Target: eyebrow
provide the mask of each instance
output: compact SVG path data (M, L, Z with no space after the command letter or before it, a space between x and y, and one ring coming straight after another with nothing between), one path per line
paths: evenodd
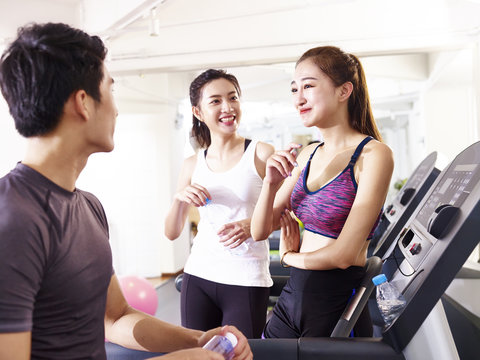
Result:
M213 98L220 97L223 95L218 95L214 94L216 95L211 95L207 98ZM237 91L232 91L227 94L228 95L237 94Z
M313 77L305 77L300 79L301 81L312 80L318 80L317 78ZM291 85L295 84L296 83L294 79L291 83Z

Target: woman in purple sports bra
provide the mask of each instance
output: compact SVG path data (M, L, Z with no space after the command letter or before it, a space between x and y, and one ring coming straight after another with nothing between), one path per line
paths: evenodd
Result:
M291 88L294 104L305 126L319 128L324 142L307 146L295 157L298 145L292 144L285 150L275 152L268 160L262 189L252 217L251 232L255 240L265 239L273 230L281 228L280 252L282 266L291 267L291 275L279 298L272 315L264 330L265 337L276 338L321 337L330 335L342 313L350 296L363 277L368 245L378 221L388 189L393 169L393 156L389 147L382 142L372 114L363 68L357 57L331 45L308 50L297 62ZM292 217L292 213L304 224L305 230L301 240L297 221Z

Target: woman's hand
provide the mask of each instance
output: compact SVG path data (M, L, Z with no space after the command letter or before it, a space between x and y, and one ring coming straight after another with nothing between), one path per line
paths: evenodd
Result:
M240 245L251 236L250 229L250 219L246 219L239 221L225 224L219 228L217 234L220 238L220 242L232 249L237 247Z
M281 234L280 239L279 252L282 259L284 254L288 252L298 252L300 247L300 235L299 224L287 208L283 213L280 218Z
M277 151L271 155L268 159L266 163L266 172L264 180L265 181L272 184L280 184L286 177L290 176L292 171L294 167L298 166L296 160L297 151L302 145L292 143L284 150Z
M175 199L188 204L196 207L200 207L206 205L211 198L211 197L207 189L199 184L194 183L189 185L188 185L181 191L175 194Z

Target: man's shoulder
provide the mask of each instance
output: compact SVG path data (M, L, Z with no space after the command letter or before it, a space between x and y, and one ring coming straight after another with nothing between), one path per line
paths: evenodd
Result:
M89 202L101 207L101 203L99 199L92 193L84 190L78 189L76 189L76 192L81 196L84 198Z
M1 217L6 214L12 212L21 212L28 211L34 204L32 204L29 186L23 183L15 176L10 173L0 179L0 199Z
M107 222L106 217L106 215L103 206L100 201L94 194L84 190L76 189L77 192L80 197L82 197L98 217L105 223Z
M45 229L47 225L46 219L42 218L43 214L41 204L32 201L31 193L26 187L11 181L6 177L0 179L0 243L5 247L14 246L19 249L29 248L27 243L32 242L32 238L37 238L39 233L39 229Z

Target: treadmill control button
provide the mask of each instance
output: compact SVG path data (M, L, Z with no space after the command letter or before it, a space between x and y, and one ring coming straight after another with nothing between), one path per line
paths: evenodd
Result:
M410 248L409 250L412 255L414 255L418 254L421 250L421 243L414 243Z

